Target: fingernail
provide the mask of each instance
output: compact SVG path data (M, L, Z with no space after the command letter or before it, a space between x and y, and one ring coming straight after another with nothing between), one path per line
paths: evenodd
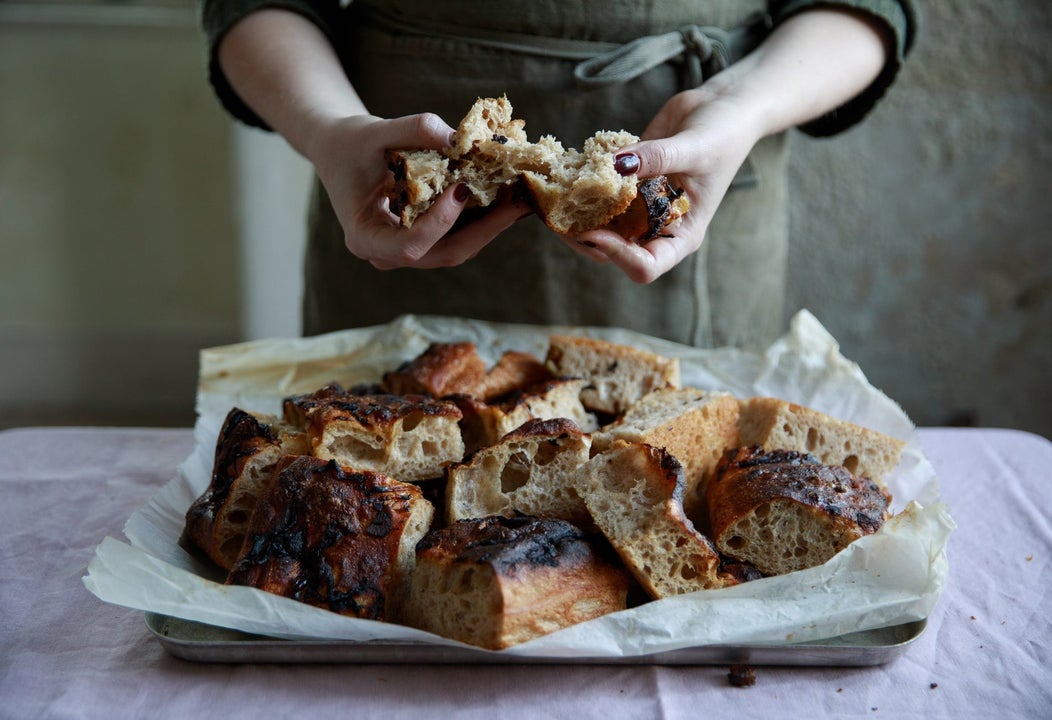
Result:
M598 247L596 243L592 241L585 241L579 240L578 243L583 246L594 249Z
M447 144L449 146L455 145L456 141L456 131L454 130L449 133Z
M460 183L454 189L454 199L462 204L467 201L471 195L471 192L466 184Z
M640 169L640 161L638 156L633 153L625 153L615 157L614 165L615 171L624 176L635 174Z

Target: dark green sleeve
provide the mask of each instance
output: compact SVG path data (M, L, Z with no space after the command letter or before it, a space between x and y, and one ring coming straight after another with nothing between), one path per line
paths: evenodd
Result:
M250 108L243 102L229 83L218 62L217 53L219 44L226 33L235 23L254 11L266 8L280 8L301 14L313 22L332 40L336 37L335 15L339 10L339 0L318 1L300 0L200 0L200 21L205 37L208 56L208 78L217 96L227 111L236 118L249 125L269 130L267 124Z
M892 50L882 71L873 83L859 95L826 114L799 127L802 132L815 137L830 136L841 132L858 123L870 112L894 81L906 57L914 44L918 29L919 20L917 10L913 0L783 0L770 2L772 18L776 24L797 13L819 7L841 8L867 14L881 22L890 32L892 40Z

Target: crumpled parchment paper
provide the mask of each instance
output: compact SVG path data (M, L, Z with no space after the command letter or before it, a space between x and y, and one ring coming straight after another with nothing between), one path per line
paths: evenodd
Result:
M680 357L683 385L730 391L741 397L764 395L784 398L909 441L899 466L887 480L896 514L878 533L858 540L822 566L727 588L663 599L562 630L500 652L509 654L560 658L636 656L710 644L794 643L926 619L947 580L946 543L954 525L947 506L940 502L936 477L917 441L912 423L898 405L870 384L858 366L841 355L835 339L806 310L794 317L788 333L761 354L731 349L696 349L620 329L504 325L441 317L407 316L386 325L345 331L313 338L263 340L205 350L201 354L194 450L167 485L125 523L126 542L108 537L100 543L83 582L98 598L114 604L262 635L283 638L461 644L407 627L346 617L248 587L225 586L218 572L186 553L178 544L189 504L208 486L216 438L230 407L278 413L283 396L314 390L333 380L349 385L378 379L383 372L422 352L431 341L472 341L491 363L506 349L525 350L543 358L551 333L578 333Z

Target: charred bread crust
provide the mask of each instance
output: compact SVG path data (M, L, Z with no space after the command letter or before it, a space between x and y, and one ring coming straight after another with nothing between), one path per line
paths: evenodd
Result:
M719 550L728 556L754 565L766 574L781 574L823 563L856 539L878 531L888 516L889 495L873 480L853 475L845 467L825 465L812 455L792 450L765 450L758 446L729 449L717 465L707 496L713 537Z
M381 620L396 618L415 556L415 545L428 529L433 511L417 487L392 480L379 473L351 471L333 462L302 456L283 458L272 481L261 498L241 552L227 578L227 584L250 586L353 617Z
M421 395L381 395L351 396L328 401L313 409L308 416L308 429L313 455L362 470L374 470L408 483L443 476L445 466L464 457L464 443L460 430L461 411L453 401Z
M407 615L409 624L438 634L490 649L501 649L625 608L628 585L627 573L606 559L579 528L557 519L522 516L514 517L495 516L461 521L429 533L417 546L417 561Z
M227 413L216 442L210 486L189 506L186 515L185 536L214 563L225 570L229 570L235 560L259 495L281 457L288 453L308 453L308 446L305 435L280 426L276 417L252 413L234 407Z

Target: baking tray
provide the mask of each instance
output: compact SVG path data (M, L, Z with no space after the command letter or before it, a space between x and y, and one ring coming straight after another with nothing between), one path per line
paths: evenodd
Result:
M639 664L662 665L721 665L730 664L859 667L886 664L904 653L924 632L926 619L879 629L858 632L823 640L786 644L726 645L701 646L632 657L527 657L478 649L413 642L372 641L364 642L318 640L291 641L250 634L159 614L147 612L145 616L147 627L170 654L193 662L230 663L484 664Z

